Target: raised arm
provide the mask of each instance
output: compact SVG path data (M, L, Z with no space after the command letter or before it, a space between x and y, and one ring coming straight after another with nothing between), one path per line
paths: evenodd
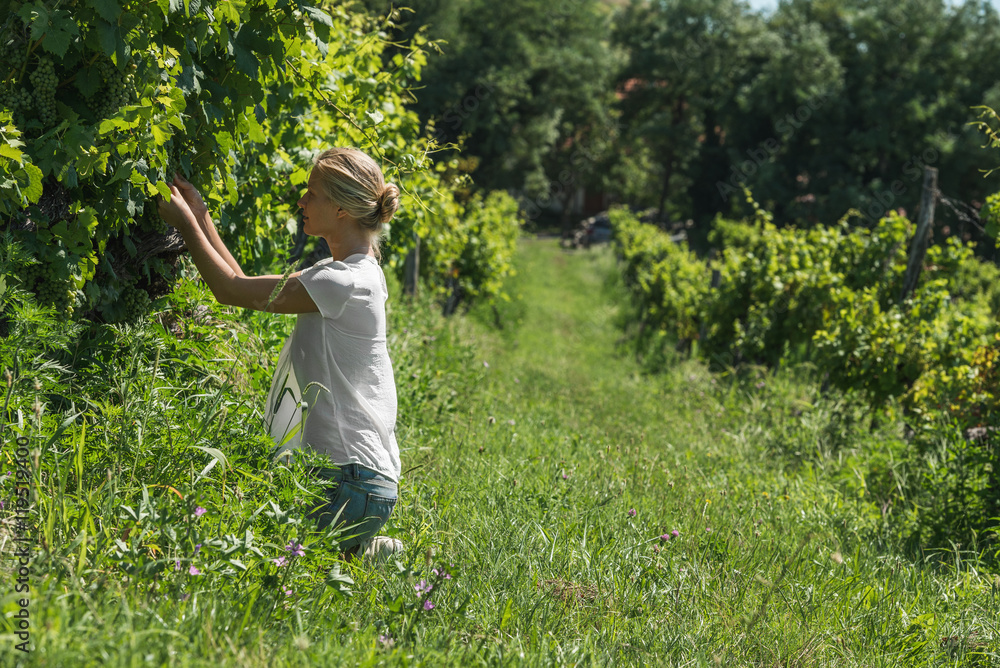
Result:
M250 277L244 275L235 262L228 263L214 246L177 186L170 184L171 201L161 200L159 210L165 221L180 232L198 270L219 303L275 313L300 313L317 312L318 308L297 277L300 271L291 275L273 301L268 303L272 293L281 280L282 276L274 275Z
M242 269L223 242L215 227L214 223L200 194L194 186L179 175L175 175L174 184L178 189L191 210L197 222L205 234L210 244L237 276L244 276Z

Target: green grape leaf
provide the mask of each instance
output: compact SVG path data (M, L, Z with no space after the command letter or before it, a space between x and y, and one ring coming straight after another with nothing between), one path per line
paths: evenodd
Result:
M222 130L214 135L215 139L218 144L220 150L224 152L229 152L234 146L233 138L231 133Z
M5 157L20 163L22 159L23 152L14 146L7 143L0 144L0 157Z
M80 35L78 27L65 10L56 10L49 18L49 23L45 28L44 39L41 45L44 49L60 58L64 57L73 37ZM32 25L33 33L36 27Z
M260 124L253 114L248 114L244 117L246 120L246 130L251 141L257 143L264 143L268 140Z
M87 231L88 236L92 236L95 232L98 226L99 219L98 221L97 213L93 207L87 206L82 209L78 215L78 223Z
M30 163L26 163L22 167L28 177L28 186L22 189L23 197L30 203L36 202L40 199L43 192L42 180L43 176L41 169Z
M124 236L120 239L122 239L123 244L131 257L136 257L138 253L137 249L129 236Z
M254 79L258 78L260 62L256 55L251 51L237 42L232 43L237 68L244 73Z
M85 285L84 291L90 303L97 303L101 297L101 288L94 282L90 281Z
M81 93L86 97L92 97L100 88L102 84L102 79L96 66L81 68L77 73L74 84Z
M239 24L240 19L239 12L234 3L221 3L214 9L218 14L218 19L223 22Z
M87 0L87 5L94 8L100 17L110 23L116 23L118 18L122 12L121 8L115 0Z
M75 188L78 184L78 175L74 163L70 162L65 163L57 176L57 180L61 182L65 186L69 188Z
M106 56L110 57L122 49L119 45L121 39L117 27L104 20L100 20L96 22L97 33L101 49Z
M309 6L304 6L303 8L306 14L316 22L329 27L333 27L333 21L330 15L326 12L318 8Z
M43 4L24 4L16 14L27 23L31 25L31 38L34 42L44 36L47 27L49 23L48 10Z
M150 128L151 133L157 146L161 146L167 142L171 137L171 133L166 129L167 123L158 123L152 125Z
M200 67L195 64L186 64L175 80L176 85L185 93L190 94L200 94L202 89L199 81L205 77Z

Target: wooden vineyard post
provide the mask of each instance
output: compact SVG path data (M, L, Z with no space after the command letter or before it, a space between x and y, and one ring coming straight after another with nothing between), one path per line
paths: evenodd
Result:
M418 287L419 265L420 237L415 235L415 245L407 254L404 261L404 294L412 297L416 296Z
M910 295L916 287L926 252L930 241L933 222L934 210L937 194L937 179L938 169L925 166L919 217L916 233L912 242L900 303L904 302Z
M712 269L710 286L710 290L717 290L721 283L721 273L719 269ZM699 329L698 340L700 346L706 335L707 331L707 322L702 322Z

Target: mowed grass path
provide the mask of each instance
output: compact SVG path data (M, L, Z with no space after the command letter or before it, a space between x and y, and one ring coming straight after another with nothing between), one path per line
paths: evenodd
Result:
M273 468L249 406L260 405L245 393L218 394L244 416L217 441L245 469L191 482L203 465L201 457L151 483L152 465L176 451L169 438L187 434L215 412L214 394L200 391L185 404L151 373L109 373L129 398L121 425L151 423L143 447L117 455L102 422L88 450L118 465L123 489L100 482L86 488L86 501L100 517L103 550L77 548L84 501L49 502L47 519L59 528L50 555L37 550L31 594L32 653L18 652L14 633L0 634L0 666L302 667L307 666L999 666L1000 577L983 569L966 547L946 554L899 548L890 527L907 509L884 507L876 488L851 465L882 447L866 430L845 427L836 402L791 372L712 375L701 363L677 359L656 375L646 375L619 342L622 298L611 250L561 251L554 240L524 240L497 329L489 306L441 322L428 304L390 300L390 336L400 400L399 438L403 460L400 501L387 529L407 544L398 562L343 566L354 581L352 596L339 597L325 583L337 552L299 516L307 505L306 470ZM104 553L131 523L119 516L148 492L161 509L178 507L163 480L208 509L201 518L170 519L127 559ZM185 571L170 553L151 577L127 576L130 560L153 554L171 529L194 532L204 549L182 543L175 555L209 573ZM218 538L251 525L262 556L246 574L225 574ZM13 560L1 572L7 620L17 608ZM305 545L304 555L280 566L290 535ZM217 368L222 346L196 370ZM49 476L41 492L52 498L57 476ZM134 485L125 476L144 457ZM159 354L147 349L143 363L151 368ZM255 326L261 342L280 338ZM266 318L263 327L289 325Z
M882 513L866 498L845 498L819 465L790 466L772 451L774 413L794 404L808 430L816 392L789 379L742 383L711 375L699 362L681 362L657 376L645 376L630 356L616 352L621 334L614 324L622 296L610 278L616 271L610 249L563 252L552 239L523 241L510 305L502 309L503 330L490 327L486 309L458 326L475 344L482 375L481 397L444 440L404 453L404 468L417 467L406 478L396 526L415 549L431 548L430 561L455 564L456 579L436 582L435 608L412 624L415 635L380 658L408 656L430 662L595 665L913 666L920 665L1000 665L998 643L999 580L954 556L949 564L915 562L885 540Z

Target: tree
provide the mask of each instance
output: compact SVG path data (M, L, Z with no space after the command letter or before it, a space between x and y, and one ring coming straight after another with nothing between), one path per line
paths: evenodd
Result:
M552 199L568 201L574 187L599 180L614 129L612 75L615 68L613 55L607 43L607 14L596 0L512 0L502 3L474 0L449 3L454 14L445 22L431 25L428 37L445 39L444 55L431 59L423 75L424 88L418 92L417 110L442 144L462 142L463 154L471 158L474 179L480 187L512 189L526 195L529 216L533 208L544 209Z
M617 16L613 41L628 52L628 60L618 77L623 122L627 135L627 144L633 147L647 145L660 171L658 206L661 219L668 213L683 216L691 214L691 201L685 194L693 179L693 167L704 144L718 145L724 140L724 128L719 122L733 104L739 85L759 69L763 56L764 23L760 17L749 12L747 4L731 0L665 0L651 3L634 0Z
M793 0L781 6L771 22L775 28L802 24L819 25L843 74L843 87L795 137L794 173L801 175L813 197L807 206L790 205L783 213L784 218L812 217L827 220L837 217L853 205L873 219L898 206L912 209L919 197L919 179L924 163L940 168L940 190L969 197L984 190L976 168L983 161L976 132L968 125L974 117L971 107L984 102L983 95L997 81L1000 70L998 43L1000 28L995 11L987 3L969 2L955 8L933 0L911 0L901 3L884 0L844 0L817 2ZM773 193L784 202L795 201L788 188Z
M779 222L812 223L839 219L851 206L860 209L872 222L896 207L912 209L919 197L919 177L925 163L939 167L941 192L972 201L997 188L997 176L984 184L977 168L985 161L980 138L969 124L975 117L970 107L1000 101L1000 20L987 2L968 2L956 8L933 0L788 0L766 20L734 0L634 0L616 20L615 42L628 51L628 63L618 78L627 137L623 154L653 161L660 175L658 203L662 213L706 222L718 212L741 213L740 183L748 185Z

